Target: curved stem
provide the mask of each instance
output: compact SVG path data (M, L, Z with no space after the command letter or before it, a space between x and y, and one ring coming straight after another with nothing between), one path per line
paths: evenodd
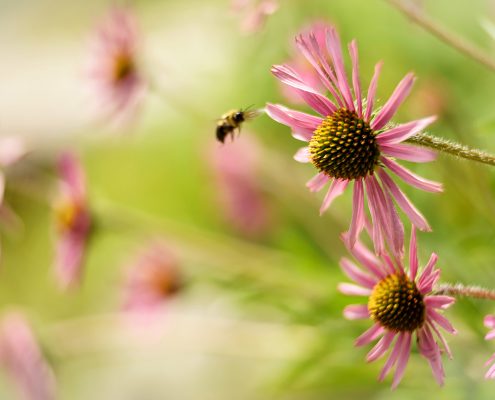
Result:
M477 286L465 286L462 284L458 283L456 284L443 284L438 286L434 292L435 294L467 297L489 300L495 300L495 290L488 289Z
M424 133L419 133L408 139L407 142L426 147L458 157L490 165L495 166L495 156L481 150L471 148L467 146Z
M488 56L486 52L480 49L464 38L452 32L440 25L434 20L426 15L416 6L408 1L396 0L387 0L390 4L401 12L414 22L438 38L438 39L489 69L495 72L495 60Z

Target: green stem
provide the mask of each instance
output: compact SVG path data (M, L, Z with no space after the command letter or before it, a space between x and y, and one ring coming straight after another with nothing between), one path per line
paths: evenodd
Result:
M457 157L490 165L495 166L495 156L481 150L471 148L467 146L424 133L419 133L408 139L407 142L430 148Z
M462 284L459 283L455 284L443 284L438 286L434 292L435 294L440 295L448 295L458 297L468 297L487 300L495 300L495 290L488 289L477 286L465 286Z
M487 52L480 49L464 38L450 31L446 28L440 25L434 20L422 12L420 8L409 1L395 0L387 0L390 4L404 14L412 21L426 30L448 45L484 66L492 71L495 71L495 61L491 57L487 56Z

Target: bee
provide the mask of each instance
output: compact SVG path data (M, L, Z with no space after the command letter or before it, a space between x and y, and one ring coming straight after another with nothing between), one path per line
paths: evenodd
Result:
M259 110L238 109L234 109L229 111L221 116L221 117L217 122L216 133L216 137L219 142L224 143L227 136L231 134L232 140L234 139L234 135L236 130L240 133L241 124L246 121L253 119L260 114Z

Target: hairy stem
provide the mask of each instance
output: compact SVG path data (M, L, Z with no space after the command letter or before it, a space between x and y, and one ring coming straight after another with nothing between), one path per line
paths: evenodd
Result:
M467 146L424 133L419 133L408 139L407 142L413 143L422 146L426 147L461 158L462 158L490 165L495 166L495 156L481 150L471 148Z
M477 286L465 286L462 284L459 283L455 284L443 284L438 286L434 292L436 294L443 295L458 296L489 300L495 300L495 290L488 289Z
M495 60L488 56L486 52L480 49L464 38L450 31L425 14L415 5L409 1L397 0L387 0L390 4L401 12L414 22L429 32L448 45L457 50L461 53L478 62L490 70L495 71Z

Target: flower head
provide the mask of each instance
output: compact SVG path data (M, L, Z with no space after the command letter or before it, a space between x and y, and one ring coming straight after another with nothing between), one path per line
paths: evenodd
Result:
M381 109L374 109L376 87L382 64L377 64L366 97L362 95L358 64L358 52L356 40L350 43L349 50L352 62L352 89L345 71L340 40L334 27L326 30L326 42L324 46L314 33L300 35L296 40L299 49L317 72L322 83L333 97L333 101L322 94L304 80L297 72L287 65L275 65L271 71L280 81L296 90L309 106L321 116L312 115L289 109L281 105L267 104L266 111L273 119L290 127L295 137L310 144L297 152L294 158L301 162L311 162L320 172L306 184L311 191L319 191L330 181L330 186L319 212L324 212L336 197L342 194L349 184L353 183L353 214L350 229L350 244L354 243L365 224L365 193L373 223L373 240L377 254L384 252L384 237L397 254L403 253L404 230L393 203L393 198L416 227L422 230L430 230L426 220L389 176L390 171L410 185L426 191L437 192L442 190L441 185L418 176L396 162L394 158L417 162L434 161L436 154L430 150L403 143L409 138L422 130L436 118L431 117L394 126L389 122L410 91L415 78L411 72L400 82L389 99Z
M487 315L484 320L484 325L491 330L486 334L485 339L487 340L491 340L495 338L495 315ZM495 352L486 363L485 365L490 367L486 373L485 376L486 379L495 379Z
M129 9L115 7L108 14L97 29L93 44L93 49L89 67L89 72L92 83L98 96L105 114L118 119L124 119L135 114L145 90L145 83L138 65L137 56L140 44L140 40L136 22L133 15Z
M240 232L248 236L256 236L266 231L269 227L270 220L267 206L257 180L256 171L259 166L261 151L260 145L249 135L244 135L225 146L214 145L210 159L218 190L220 209L228 221Z
M57 234L56 259L56 273L61 286L65 288L77 284L81 277L84 254L91 227L91 219L87 199L85 178L81 165L75 156L70 153L63 153L59 160L59 171L60 175L59 192L54 204L55 219Z
M382 380L396 365L392 388L396 387L402 378L410 355L413 334L416 335L419 352L428 360L436 380L442 386L444 379L444 372L441 360L441 345L451 358L451 352L438 327L455 334L455 329L439 311L447 308L456 300L452 297L434 294L433 289L440 276L440 270L435 268L438 256L433 253L423 271L419 272L415 231L413 227L409 252L409 270L405 268L401 259L397 258L393 261L389 254L383 253L379 259L359 241L351 248L348 243L348 235L345 236L345 241L351 253L360 264L361 268L347 258L343 258L340 263L344 273L357 284L344 283L339 285L340 291L348 295L368 297L367 304L346 306L344 316L349 319L371 319L374 325L356 340L356 346L363 346L379 338L378 342L367 355L367 361L371 362L381 357L391 348L390 355L381 372L379 379Z
M0 363L15 383L23 399L28 400L50 400L55 398L55 379L52 370L45 360L33 333L28 323L22 314L12 312L3 318L0 327Z
M180 289L182 285L180 273L177 259L163 243L159 242L153 242L144 249L133 262L128 270L125 285L125 291L124 310L145 315L149 315L162 310L167 301L173 297Z

